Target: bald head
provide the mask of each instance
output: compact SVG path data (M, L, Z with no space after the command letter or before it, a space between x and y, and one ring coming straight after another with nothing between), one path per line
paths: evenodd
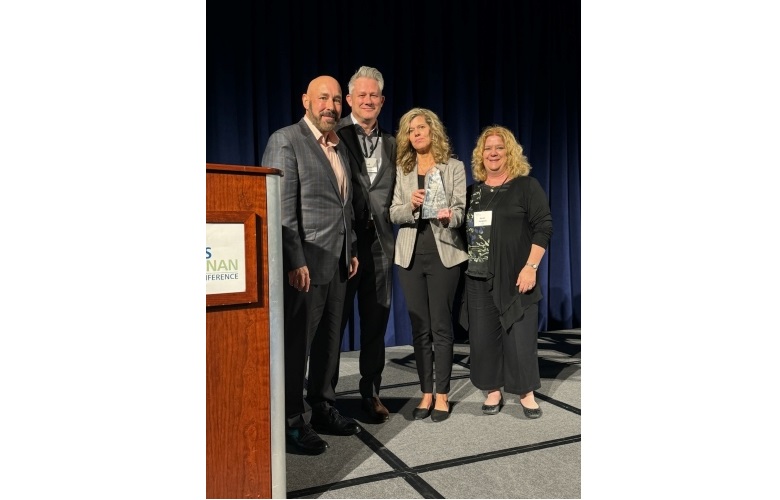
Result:
M334 129L341 116L342 108L342 95L341 88L337 80L331 76L323 75L312 80L309 85L306 94L303 95L302 100L307 116L317 128L321 132L326 133Z
M307 90L307 94L312 95L310 94L318 93L322 90L328 90L333 91L333 90L337 91L340 96L341 92L341 88L337 80L330 76L326 75L322 75L317 77L310 82Z

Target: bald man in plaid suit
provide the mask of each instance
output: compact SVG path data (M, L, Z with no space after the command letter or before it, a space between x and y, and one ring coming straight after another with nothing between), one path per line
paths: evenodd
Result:
M349 177L349 159L334 130L341 116L342 96L340 85L331 76L321 76L313 79L302 99L306 114L298 123L278 130L271 135L262 158L262 166L280 168L283 172L281 188L283 263L288 279L284 294L285 398L288 444L306 454L321 454L330 446L316 432L348 436L361 430L356 422L339 414L335 407L335 392L331 382L339 367L341 323L348 279L357 272L356 237L353 230L352 187ZM303 396L308 353L308 383L306 397Z

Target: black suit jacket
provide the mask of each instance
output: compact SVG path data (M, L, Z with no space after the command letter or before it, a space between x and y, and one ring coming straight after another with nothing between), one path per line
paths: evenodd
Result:
M369 217L369 210L373 217L381 247L389 264L393 263L394 247L394 236L393 227L389 217L389 208L392 201L396 178L396 141L394 136L380 128L380 132L382 147L382 165L372 184L365 165L365 160L356 129L350 115L340 120L337 132L348 152L353 190L353 204L356 227L364 227Z

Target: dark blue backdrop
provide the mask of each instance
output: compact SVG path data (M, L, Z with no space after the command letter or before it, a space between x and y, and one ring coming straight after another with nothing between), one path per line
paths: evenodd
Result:
M414 106L430 108L443 119L457 156L466 164L469 184L471 152L482 127L495 123L513 129L531 162L532 172L547 192L554 222L554 236L537 275L545 298L540 305L540 331L580 328L580 2L494 1L478 7L477 2L431 1L373 3L346 1L321 2L314 5L296 0L271 4L249 1L212 0L207 2L207 162L258 166L270 133L300 120L304 113L301 97L313 77L326 73L338 79L346 95L348 78L362 65L377 67L385 77L386 102L380 117L381 126L395 134L401 115ZM396 278L393 309L385 340L387 345L411 345L410 326L403 295ZM351 325L342 345L343 350L360 349L357 328ZM345 102L342 117L352 111ZM456 336L462 340L467 333L457 330Z

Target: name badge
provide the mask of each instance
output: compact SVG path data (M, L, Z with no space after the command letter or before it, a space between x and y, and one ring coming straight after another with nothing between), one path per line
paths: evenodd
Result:
M492 222L492 211L479 211L474 213L474 226L477 227L486 226L490 226Z
M378 162L376 158L371 157L369 158L365 158L366 167L367 169L367 173L372 174L376 174L378 171Z

